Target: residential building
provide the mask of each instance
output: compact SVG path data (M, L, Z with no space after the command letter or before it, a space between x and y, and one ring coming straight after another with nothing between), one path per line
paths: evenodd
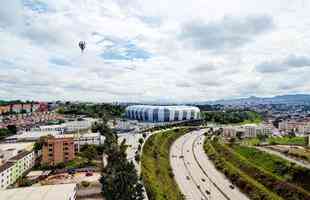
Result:
M35 141L39 139L40 137L49 136L55 136L61 133L58 131L26 131L16 135L10 136L4 139L5 141L9 143L13 143L23 141Z
M39 110L40 104L39 103L35 103L33 104L32 105L32 112L35 112Z
M249 125L239 126L232 126L224 127L223 130L222 136L226 138L230 138L235 137L239 134L240 137L245 138L255 137L258 135L269 135L272 133L271 128L265 125L258 125L260 126L253 124L247 124Z
M30 104L23 104L22 106L22 110L26 112L27 113L33 112L32 111L32 105Z
M309 119L307 119L299 121L295 120L285 120L279 123L279 130L285 132L290 132L292 131L296 133L305 134L310 133L310 123Z
M243 136L248 137L256 137L256 130L257 126L255 125L248 125L244 126L245 131L245 135Z
M56 185L52 185L36 186L17 188L0 191L0 199L3 200L19 200L23 199L32 200L75 200L76 198L77 187L76 184L60 184Z
M15 156L11 158L5 163L1 166L0 167L0 189L4 189L6 188L10 185L16 182L18 178L22 177L25 173L33 167L35 163L35 156L34 151L28 152L30 151L22 151Z
M46 138L43 144L42 153L42 163L45 164L52 165L56 165L60 163L67 162L74 159L75 155L74 146L74 141L72 137L71 138L61 137L49 137L47 138Z
M8 112L10 112L10 105L6 105L4 106L0 106L0 114L10 113Z
M15 113L20 113L21 112L23 107L22 108L22 104L12 104L11 107L11 111Z
M19 153L25 150L27 151L31 151L33 150L34 142L22 142L20 143L1 143L0 146L0 165L5 163L10 159L15 156Z
M224 127L223 130L223 137L228 138L236 137L236 132L237 132L236 128L232 127Z

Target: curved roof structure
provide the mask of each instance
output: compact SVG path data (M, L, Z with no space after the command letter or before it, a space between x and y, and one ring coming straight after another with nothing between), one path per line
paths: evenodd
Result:
M142 105L135 105L133 106L128 106L126 109L126 117L130 119L141 120L141 121L160 122L180 121L198 119L200 118L200 112L199 108L191 106L164 106Z

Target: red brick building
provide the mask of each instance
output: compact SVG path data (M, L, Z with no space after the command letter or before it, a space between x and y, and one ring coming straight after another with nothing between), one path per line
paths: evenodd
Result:
M46 138L43 144L42 151L42 164L55 165L59 164L60 163L67 162L74 159L75 157L74 145L74 141L73 138L66 138L60 137L62 138L48 137L50 138Z

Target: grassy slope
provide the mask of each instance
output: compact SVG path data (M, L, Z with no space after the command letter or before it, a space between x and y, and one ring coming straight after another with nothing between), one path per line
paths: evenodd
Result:
M270 191L263 185L247 174L245 173L233 164L220 155L218 153L209 140L205 140L204 147L206 153L209 157L214 163L217 169L224 173L226 177L227 177L235 184L239 187L241 191L248 195L249 198L255 200L267 199L270 200L281 200L282 198Z
M303 145L303 147L306 143L306 141L305 137L271 137L269 138L268 139L268 143L273 144L281 144L286 145L284 144L290 145L288 144L293 145Z
M244 157L252 163L276 175L277 177L282 179L300 186L304 188L305 189L310 191L310 170L307 169L302 167L298 167L293 164L293 165L289 162L277 156L266 153L258 150L254 148L236 145L234 145L233 149L242 156ZM299 178L299 174L303 174L303 178Z
M267 170L242 156L226 145L225 145L220 142L212 142L212 146L215 148L219 155L236 167L237 167L243 172L250 176L258 182L262 184L271 191L281 196L285 199L305 199L310 198L310 193L305 190L289 182L285 181L285 179L279 176L268 170ZM256 157L252 158L256 160Z
M262 121L262 117L258 114L252 111L247 111L247 113L250 119L249 120L245 120L240 124L249 124L253 123L256 124L260 124Z
M172 168L171 170L169 159L169 153L170 147L174 141L185 133L187 129L178 129L166 131L152 135L146 142L143 148L143 152L141 161L142 175L145 186L148 196L150 200L183 200L184 198L179 189L173 177Z

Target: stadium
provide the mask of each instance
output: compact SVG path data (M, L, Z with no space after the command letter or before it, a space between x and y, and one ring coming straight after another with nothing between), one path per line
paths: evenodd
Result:
M165 122L180 121L191 120L200 119L200 112L199 108L190 106L163 106L141 105L134 105L132 106L128 106L126 109L126 117L130 119L149 122Z

